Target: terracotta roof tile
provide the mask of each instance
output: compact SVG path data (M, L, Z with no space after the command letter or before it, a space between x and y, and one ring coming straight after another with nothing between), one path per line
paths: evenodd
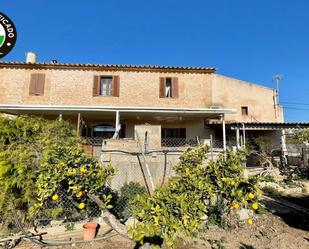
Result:
M185 72L208 73L212 73L216 72L216 68L212 67L201 67L179 66L170 66L148 65L129 65L107 64L93 64L85 63L87 64L75 63L46 63L38 62L34 63L20 62L15 61L11 62L0 61L0 68L9 67L37 68L43 68L52 69L50 68L59 69L73 69L96 70L115 70L138 71L158 71Z

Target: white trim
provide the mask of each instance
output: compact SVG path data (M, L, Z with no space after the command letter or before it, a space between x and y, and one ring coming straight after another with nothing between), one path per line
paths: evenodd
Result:
M234 109L222 109L200 108L177 108L155 107L130 107L108 106L84 106L62 105L26 105L4 104L0 104L0 110L6 111L13 110L17 111L18 110L38 111L42 110L51 111L83 111L114 112L118 111L123 112L138 112L145 113L149 112L154 113L175 113L202 114L206 113L213 114L221 114L234 113L237 111Z

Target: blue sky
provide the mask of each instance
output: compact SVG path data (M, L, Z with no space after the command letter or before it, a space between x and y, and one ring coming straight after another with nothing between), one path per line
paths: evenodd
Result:
M0 11L8 15L14 22L18 31L18 40L14 49L2 60L25 60L25 51L35 51L38 55L38 60L47 62L53 59L63 62L122 64L180 65L187 66L213 66L218 68L218 73L271 87L276 86L272 81L272 75L282 74L284 79L280 84L280 99L286 108L285 113L285 121L298 121L309 122L309 87L308 83L309 55L309 0L303 0L186 0L84 0L55 0L51 1L33 0L22 1L18 0L0 0ZM299 103L304 105L285 104L286 102Z

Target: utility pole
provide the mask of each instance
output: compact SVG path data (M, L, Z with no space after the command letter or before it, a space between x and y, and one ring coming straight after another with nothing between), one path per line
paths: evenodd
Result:
M274 76L273 77L273 82L276 82L276 104L279 105L279 82L283 80L283 76L278 74Z
M283 76L278 74L274 76L273 77L272 81L275 82L276 82L276 88L275 101L275 105L276 115L278 118L279 114L279 82L283 80Z

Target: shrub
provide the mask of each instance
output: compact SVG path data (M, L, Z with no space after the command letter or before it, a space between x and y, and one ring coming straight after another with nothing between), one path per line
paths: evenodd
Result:
M151 197L146 194L136 196L134 203L134 215L139 221L135 227L129 227L128 231L130 236L140 243L150 241L158 246L153 238L160 238L158 241L164 240L168 246L174 246L179 239L189 237L194 235L207 224L209 217L224 217L233 210L243 206L251 208L254 203L257 207L257 200L261 193L257 187L258 178L254 177L247 180L243 177L245 158L245 154L232 151L228 151L226 157L222 155L215 161L206 161L206 156L207 148L203 146L191 151L187 151L180 157L180 161L174 168L176 175L169 180L168 185L158 188Z
M269 186L266 186L262 188L263 192L267 193L272 196L277 197L281 196L282 194L280 191L273 187Z
M115 202L114 207L111 211L116 214L116 216L120 219L126 219L130 217L133 213L132 214L133 209L132 202L137 195L140 194L144 194L146 193L146 189L138 183L134 182L130 182L125 184L121 187L119 195L116 201Z

